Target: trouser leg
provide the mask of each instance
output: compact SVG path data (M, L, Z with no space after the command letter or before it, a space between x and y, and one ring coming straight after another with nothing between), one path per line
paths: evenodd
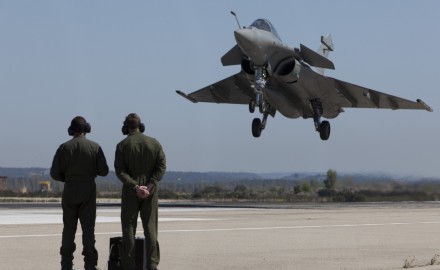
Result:
M123 190L121 205L121 214L122 236L122 254L121 259L122 265L124 270L135 270L135 233L136 231L139 208L138 198L134 192L130 190Z
M81 204L80 208L80 212L79 216L83 233L82 236L83 247L84 263L86 270L90 269L94 269L98 262L98 253L95 247L95 231L96 209L96 189L90 193L90 197Z
M76 205L71 205L66 202L63 197L62 207L63 209L63 223L64 225L62 235L62 244L60 250L61 259L61 263L62 269L72 269L74 256L73 256L76 246L74 241L77 228L78 214L78 210Z
M158 240L158 195L157 188L154 188L148 198L142 201L140 213L142 221L144 232L146 244L147 269L156 269L160 261L160 252Z
M73 266L73 260L74 258L73 254L76 248L75 244L73 244L73 250L70 251L70 250L63 249L63 247L60 248L61 262L61 269L64 270L71 270Z

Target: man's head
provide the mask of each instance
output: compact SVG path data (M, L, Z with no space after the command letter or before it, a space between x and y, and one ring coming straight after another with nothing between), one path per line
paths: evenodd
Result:
M145 128L144 124L141 121L140 117L135 113L129 113L131 114L127 115L123 124L122 131L123 134L126 135L130 133L130 132L138 129L140 132L144 132Z
M68 133L70 136L74 136L78 134L89 133L91 132L91 127L89 123L88 124L84 117L79 116L76 116L76 117L72 119L71 124L68 129Z

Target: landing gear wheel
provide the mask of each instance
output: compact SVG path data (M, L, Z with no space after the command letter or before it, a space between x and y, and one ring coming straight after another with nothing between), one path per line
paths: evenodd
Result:
M324 121L319 125L319 129L320 137L322 140L328 140L328 139L330 135L331 128L330 127L330 123L328 121Z
M252 132L253 136L257 138L260 137L262 130L262 123L260 119L259 118L255 118L252 123Z
M251 100L249 103L249 109L250 113L254 113L255 111L256 104L254 100Z

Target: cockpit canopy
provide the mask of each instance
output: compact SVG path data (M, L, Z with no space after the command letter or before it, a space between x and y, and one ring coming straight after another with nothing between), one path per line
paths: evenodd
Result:
M268 20L264 19L256 19L249 27L249 28L253 27L257 28L261 30L267 31L273 33L277 38L281 40L275 28L274 27Z

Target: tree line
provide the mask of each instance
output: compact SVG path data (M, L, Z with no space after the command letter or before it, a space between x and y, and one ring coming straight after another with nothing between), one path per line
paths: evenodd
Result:
M340 202L387 201L435 201L440 199L440 181L427 179L416 181L398 181L387 178L381 178L366 180L360 177L346 176L339 176L335 170L330 169L325 174L305 175L298 174L290 177L278 179L265 179L255 174L239 173L230 175L226 173L176 173L166 175L160 183L159 198L171 200L197 200L220 201L251 201L295 202L299 201ZM41 190L38 183L46 177L32 177L15 177L8 178L8 187L14 188L0 191L0 196L60 197L62 193L63 183L51 180L51 191ZM122 187L122 184L114 174L104 178L98 177L97 182L98 197L119 198Z

